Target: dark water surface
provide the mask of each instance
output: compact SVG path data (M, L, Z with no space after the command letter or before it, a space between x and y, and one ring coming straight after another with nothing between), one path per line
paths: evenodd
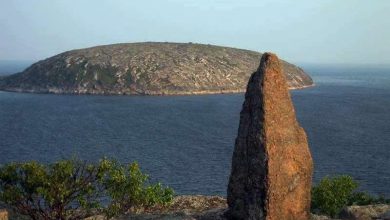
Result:
M224 195L230 170L230 162L239 120L239 113L243 100L243 94L223 95L155 97L125 96L81 96L30 94L0 92L0 162L35 160L47 162L76 155L82 159L94 161L104 156L112 157L126 163L137 160L145 171L149 172L153 180L158 180L173 187L178 194L215 194ZM306 68L317 83L316 87L292 92L294 103L300 123L307 132L315 165L315 181L326 175L339 174L349 174L359 180L363 189L373 193L390 195L390 69L380 68L350 68L313 66Z

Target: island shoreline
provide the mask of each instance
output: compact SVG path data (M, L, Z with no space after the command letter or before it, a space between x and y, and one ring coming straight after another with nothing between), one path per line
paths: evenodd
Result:
M177 92L169 92L165 93L165 92L161 93L157 92L156 93L152 92L144 93L116 93L98 92L94 93L88 92L78 92L80 93L75 92L52 90L51 89L39 91L40 90L29 90L17 88L13 88L7 89L0 88L0 91L5 92L15 93L38 94L64 95L75 96L84 96L82 95L89 96L192 96L213 95L232 94L236 94L245 93L245 89L232 90L212 91L199 91ZM301 90L311 88L317 85L314 83L310 85L306 85L298 87L290 87L289 90Z

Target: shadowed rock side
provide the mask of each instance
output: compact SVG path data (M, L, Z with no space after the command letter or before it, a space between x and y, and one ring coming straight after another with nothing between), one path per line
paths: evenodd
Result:
M88 94L126 94L159 95L223 93L243 92L251 73L256 70L261 54L256 52L225 47L198 44L166 43L133 43L129 44L119 44L102 46L65 52L33 64L23 72L0 79L0 89L9 91L51 93ZM302 88L313 85L313 80L298 67L283 61L283 65L290 88Z
M287 87L281 64L276 55L266 53L262 56L260 66L256 72L252 74L248 84L244 102L240 117L240 123L232 161L232 168L227 192L229 209L227 215L230 219L285 220L304 220L310 218L310 194L313 165L305 133L297 122L293 105Z

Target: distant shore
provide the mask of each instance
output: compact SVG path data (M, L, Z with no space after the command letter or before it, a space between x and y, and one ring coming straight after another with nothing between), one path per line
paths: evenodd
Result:
M1 89L0 87L0 91L10 92L23 93L49 94L64 95L95 95L118 96L132 95L147 96L169 96L192 95L201 95L224 94L228 94L245 93L245 89L220 90L214 90L216 91L211 90L193 91L171 91L155 92L153 91L136 93L132 92L127 93L125 92L121 92L117 93L108 91L73 91L58 89L29 89L13 88ZM289 90L299 90L317 86L313 83L312 85L307 85L296 87L290 87Z

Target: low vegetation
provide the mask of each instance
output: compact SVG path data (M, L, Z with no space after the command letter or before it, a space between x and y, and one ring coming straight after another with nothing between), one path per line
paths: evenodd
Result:
M63 160L50 164L44 164L36 162L13 163L0 166L0 201L12 208L19 214L35 219L82 219L97 214L104 214L107 218L126 213L136 213L140 211L168 209L173 200L174 192L171 188L162 186L161 183L150 183L147 175L142 172L137 163L124 165L114 160L104 158L97 163L89 163L74 159L68 160ZM358 191L358 183L350 176L343 175L332 177L324 177L312 190L312 212L319 214L324 214L335 218L345 206L353 205L390 204L390 199L380 196L373 196L365 192Z
M336 217L345 206L354 205L386 204L386 203L390 204L390 200L382 196L373 196L365 192L357 191L358 187L358 183L350 176L344 175L339 176L331 177L326 177L321 180L317 185L313 187L312 192L312 211L315 213L324 214L332 217Z
M123 165L113 160L103 159L98 163L94 164L72 159L59 161L48 165L36 162L14 163L4 165L0 167L0 201L10 206L19 214L28 216L33 219L82 219L97 213L105 213L108 218L126 212L136 211L141 208L146 208L158 205L163 207L172 201L174 192L171 188L163 187L160 183L154 184L149 183L147 174L142 173L137 163L133 163L129 165Z

